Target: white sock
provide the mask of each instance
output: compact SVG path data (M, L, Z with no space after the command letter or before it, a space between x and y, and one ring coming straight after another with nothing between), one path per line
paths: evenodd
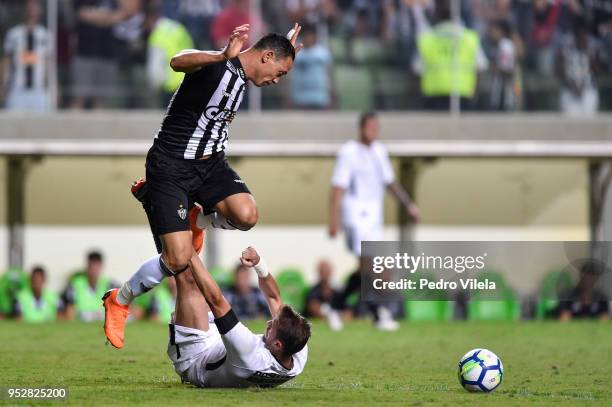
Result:
M202 212L198 216L196 224L198 228L203 229L210 227L221 229L230 230L234 230L239 229L221 214L217 212L214 212L208 215L204 215Z
M134 297L129 284L129 281L126 281L121 287L117 295L117 302L118 302L123 305L129 305L133 301Z
M120 304L127 305L131 303L133 299L145 293L161 283L162 281L167 275L162 269L160 262L161 255L155 255L144 263L141 266L137 272L126 282L122 286L117 296L117 300Z

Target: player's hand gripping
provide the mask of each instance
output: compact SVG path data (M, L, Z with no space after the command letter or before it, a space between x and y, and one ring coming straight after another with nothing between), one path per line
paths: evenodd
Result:
M260 260L260 256L254 248L249 246L249 247L244 250L240 259L241 264L248 267L254 267L259 264Z
M239 55L243 47L245 42L248 38L248 33L250 29L250 24L245 24L235 28L232 33L228 41L227 46L223 49L222 53L226 59L231 59Z

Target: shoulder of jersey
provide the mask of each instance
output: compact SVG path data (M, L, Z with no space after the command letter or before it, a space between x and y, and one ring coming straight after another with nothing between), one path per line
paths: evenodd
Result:
M341 152L345 152L354 150L357 146L357 141L353 139L352 139L345 141L341 146L340 150Z
M238 74L237 69L234 65L230 60L226 60L225 63L225 67L232 72L232 73L237 75Z

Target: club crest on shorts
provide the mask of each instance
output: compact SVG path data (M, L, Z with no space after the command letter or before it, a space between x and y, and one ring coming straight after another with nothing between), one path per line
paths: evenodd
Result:
M187 209L182 206L184 205L180 205L178 211L177 209L177 213L180 218L180 219L185 220L187 216Z

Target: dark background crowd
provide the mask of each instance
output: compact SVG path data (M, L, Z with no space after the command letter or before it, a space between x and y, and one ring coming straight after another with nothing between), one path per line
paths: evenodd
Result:
M459 78L476 78L475 85L462 94L461 109L485 111L512 110L559 110L572 114L587 115L612 108L612 0L364 0L124 0L58 0L56 41L50 41L45 3L34 0L1 0L0 5L0 34L3 59L3 99L5 107L15 109L45 110L48 87L44 77L53 62L47 57L56 55L58 84L58 107L63 108L162 108L180 81L167 68L168 55L182 48L221 49L235 25L251 23L254 34L271 31L286 32L296 20L304 25L302 40L305 46L289 79L283 85L262 90L263 109L327 109L359 110L447 109L447 103L436 103L435 97L446 96L444 90L432 92L423 84L433 65L427 58L429 45L419 39L429 32L464 32L476 34L477 46L467 69ZM460 14L460 23L451 17ZM463 34L456 34L460 44ZM28 75L19 70L31 69ZM26 29L15 30L20 25Z

